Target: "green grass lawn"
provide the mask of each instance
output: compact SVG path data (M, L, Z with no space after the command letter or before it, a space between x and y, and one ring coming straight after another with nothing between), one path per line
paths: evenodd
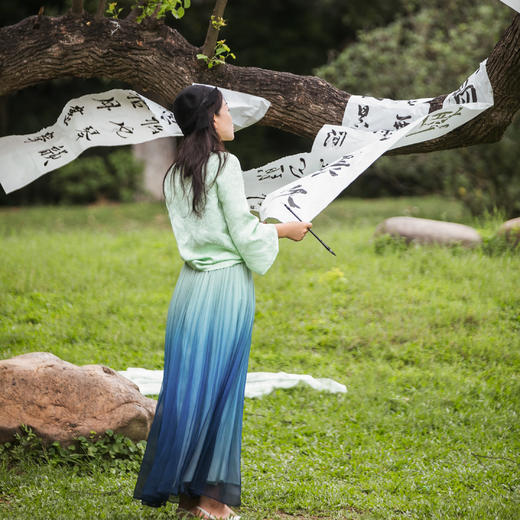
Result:
M319 393L307 387L280 390L260 399L245 400L242 470L243 486L241 514L244 520L271 518L341 518L358 519L419 518L520 519L520 253L489 254L482 247L472 251L455 248L400 246L373 239L374 226L388 216L407 215L456 221L476 226L485 238L492 236L499 222L495 219L472 220L457 203L433 197L386 200L339 200L315 220L313 229L338 255L334 258L310 235L301 243L282 241L278 261L264 277L255 277L257 304L249 371L284 371L332 378L347 385L348 394ZM164 327L168 305L181 264L165 209L161 204L132 204L95 207L0 209L0 351L2 359L31 351L47 351L75 364L100 363L121 371L129 367L162 368ZM173 518L173 507L150 511L131 499L138 461L124 469L93 466L88 472L71 466L39 465L29 459L14 462L5 455L0 458L0 519L132 519Z

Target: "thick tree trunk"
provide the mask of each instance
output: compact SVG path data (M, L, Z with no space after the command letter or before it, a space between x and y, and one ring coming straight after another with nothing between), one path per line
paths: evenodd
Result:
M165 105L173 100L177 92L193 82L213 84L265 97L273 104L261 123L300 135L314 137L323 124L340 124L349 95L317 77L296 75L250 67L239 67L227 64L209 70L195 56L201 50L189 44L177 31L156 22L137 24L129 20L112 20L88 16L66 15L58 18L42 17L28 17L16 25L0 28L0 97L41 82L63 77L102 77L126 82L128 86ZM392 153L424 152L498 141L520 107L520 15L516 15L512 23L494 49L488 60L488 72L494 91L495 105L472 121L443 137L396 150ZM444 96L438 96L437 101L441 103Z

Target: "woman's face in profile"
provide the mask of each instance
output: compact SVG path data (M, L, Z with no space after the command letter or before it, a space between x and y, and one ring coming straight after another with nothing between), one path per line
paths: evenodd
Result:
M222 104L219 110L218 114L214 114L214 126L217 133L222 141L232 141L234 138L234 131L232 118L227 104L223 98Z

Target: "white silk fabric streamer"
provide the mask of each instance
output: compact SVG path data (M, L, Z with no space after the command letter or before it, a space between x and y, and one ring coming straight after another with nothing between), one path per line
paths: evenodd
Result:
M115 146L141 143L162 137L183 135L172 112L132 90L114 89L103 93L85 95L79 98L71 100L66 104L55 124L32 134L11 136L0 138L0 155L2 162L0 173L0 183L7 194L32 182L41 176L70 162L88 148L95 146ZM253 124L263 117L270 106L270 102L263 98L231 90L219 88L228 104L236 131Z
M479 67L458 89L447 96L440 109L429 112L431 99L401 100L380 99L362 96L351 96L345 110L342 125L324 125L317 134L310 152L285 157L244 173L246 193L252 209L259 212L261 220L273 218L283 222L295 219L287 207L291 208L301 220L310 221L318 214L377 159L388 150L432 139L443 135L462 125L493 105L493 95L484 60Z
M520 0L501 0L503 3L507 5L514 10L520 13Z
M458 89L447 96L440 109L430 112L430 98L400 101L352 95L347 104L341 125L324 125L317 134L310 152L285 157L244 173L245 190L251 209L258 212L262 220L273 218L283 222L295 220L289 208L302 220L310 221L318 214L377 159L388 150L439 137L462 125L493 105L493 93L484 62ZM165 136L178 136L182 134L171 112L134 91L115 89L104 93L87 95L67 103L55 125L29 135L0 138L0 155L2 159L0 182L7 193L22 187L44 174L71 161L88 147L139 143ZM271 104L264 98L226 89L220 89L229 106L236 130L243 128L261 119Z

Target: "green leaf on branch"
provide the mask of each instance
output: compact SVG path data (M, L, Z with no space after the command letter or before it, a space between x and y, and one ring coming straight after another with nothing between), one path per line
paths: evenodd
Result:
M218 65L225 64L227 58L237 59L234 53L232 53L230 48L226 43L225 45L225 40L219 40L216 44L214 56L210 58L204 54L196 54L197 59L205 61L209 69L213 68L213 67Z
M140 9L141 12L136 19L137 24L148 18L152 18L160 19L164 18L167 14L171 14L174 18L179 19L185 15L185 11L191 6L191 0L148 0L144 1L137 1L132 7L132 9Z
M106 10L106 14L115 19L118 19L119 15L123 9L121 8L117 8L117 2L113 2L108 4L108 6Z
M219 30L223 27L227 25L226 20L219 16L217 17L213 14L211 17L211 24L214 29Z

